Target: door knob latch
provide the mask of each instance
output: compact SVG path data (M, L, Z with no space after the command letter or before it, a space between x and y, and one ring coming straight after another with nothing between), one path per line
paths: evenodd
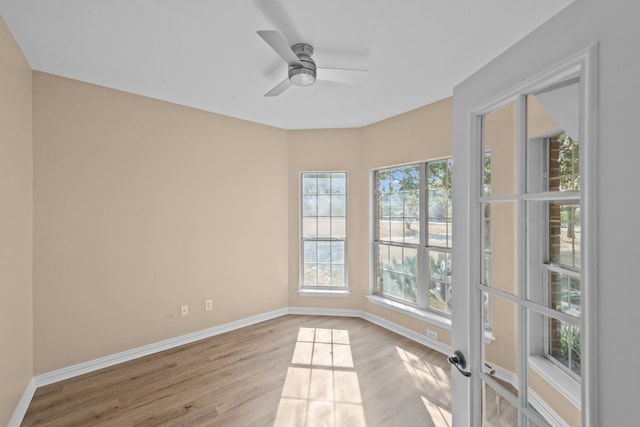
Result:
M458 350L456 350L453 355L448 357L448 360L450 364L454 365L461 374L466 377L471 377L471 372L463 370L466 368L466 360L462 352Z

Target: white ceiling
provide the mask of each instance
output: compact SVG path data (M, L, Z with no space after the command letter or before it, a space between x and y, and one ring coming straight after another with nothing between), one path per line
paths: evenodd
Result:
M452 95L453 87L572 2L568 0L59 0L0 0L0 12L33 69L217 113L288 129L360 127L416 108ZM265 93L286 77L287 65L257 34L256 30L278 30L290 43L307 42L317 50L313 57L319 67L365 68L369 70L366 82L360 86L320 81L309 87L291 87L278 97L263 97Z

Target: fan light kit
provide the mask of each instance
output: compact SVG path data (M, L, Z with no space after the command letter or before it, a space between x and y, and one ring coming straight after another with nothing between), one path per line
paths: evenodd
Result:
M264 95L268 97L277 96L292 85L299 86L309 86L314 84L316 80L321 80L352 84L361 83L366 79L367 70L335 68L325 68L317 67L315 62L311 57L314 52L313 47L306 43L297 43L290 46L286 40L276 31L258 31L257 34L277 53L281 56L288 65L288 77L271 90Z

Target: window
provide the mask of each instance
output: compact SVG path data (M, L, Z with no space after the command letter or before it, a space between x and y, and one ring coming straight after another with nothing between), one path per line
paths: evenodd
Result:
M346 201L347 177L345 172L313 172L301 174L301 273L300 288L308 290L319 290L346 289L347 285L346 250Z
M451 312L451 268L452 218L451 189L452 159L436 161L379 170L375 172L375 239L374 243L375 263L375 294L410 306L450 316Z
M542 272L541 282L545 284L542 297L548 302L550 308L578 319L581 314L581 294L580 277L581 255L580 201L577 195L567 200L546 202L543 207L544 215L535 216L535 210L530 220L541 222L546 232L546 253L538 254L533 258ZM555 192L570 192L579 194L579 143L570 138L565 132L543 140L542 146L546 156L543 178L544 191ZM545 327L545 356L579 378L581 370L581 341L580 327L558 319L550 317Z

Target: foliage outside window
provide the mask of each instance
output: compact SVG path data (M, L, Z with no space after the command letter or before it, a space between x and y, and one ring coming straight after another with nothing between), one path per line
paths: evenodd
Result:
M374 245L376 265L376 294L394 300L413 306L447 315L451 315L451 269L452 219L451 192L452 159L378 170L375 174L375 220L376 232Z
M347 178L345 172L313 172L301 174L301 276L301 289L343 289L347 287L346 248L346 200Z
M581 254L581 245L580 208L579 201L560 203L552 202L548 203L548 261L543 265L547 271L549 302L551 308L577 318L581 317L581 289L580 282ZM562 191L579 192L579 143L564 133L548 139L549 158L548 173L548 191ZM547 336L547 352L548 356L574 374L580 377L581 369L581 332L579 327L550 317Z

